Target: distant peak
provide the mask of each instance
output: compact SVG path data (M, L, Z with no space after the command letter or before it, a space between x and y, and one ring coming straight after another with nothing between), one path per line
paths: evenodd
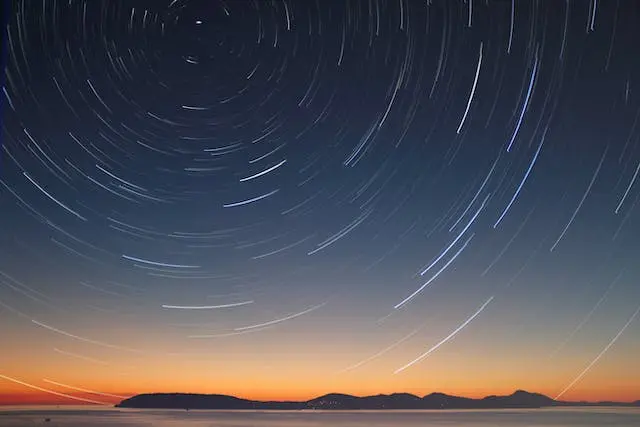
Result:
M348 398L346 399L351 399L355 398L355 396L339 393L329 393L311 400L330 399L343 399Z
M514 396L527 396L543 398L554 400L547 396L540 393L531 392L524 390L517 390L511 395Z
M424 396L425 398L430 397L451 397L450 395L440 392L433 392L429 394Z
M392 394L388 396L397 397L413 398L418 399L420 397L410 393L392 393Z

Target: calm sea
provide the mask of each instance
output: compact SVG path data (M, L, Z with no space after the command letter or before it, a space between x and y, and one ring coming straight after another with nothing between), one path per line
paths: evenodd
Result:
M469 426L480 427L576 427L580 426L607 427L640 427L640 409L601 408L585 409L502 410L494 411L379 411L337 412L311 411L307 412L277 411L236 412L226 411L194 411L94 409L83 408L51 408L0 408L0 427L46 426L51 427L322 427L416 427L420 426L439 427Z

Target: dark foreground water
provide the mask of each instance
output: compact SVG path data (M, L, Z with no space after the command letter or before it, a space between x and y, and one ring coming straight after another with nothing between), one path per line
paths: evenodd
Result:
M264 411L250 412L146 410L90 409L0 409L0 427L46 426L51 427L232 427L416 427L420 426L441 427L467 426L480 427L576 427L580 426L607 427L640 427L640 409L599 408L585 409L504 410L494 411L376 411L338 412L311 411L293 412Z

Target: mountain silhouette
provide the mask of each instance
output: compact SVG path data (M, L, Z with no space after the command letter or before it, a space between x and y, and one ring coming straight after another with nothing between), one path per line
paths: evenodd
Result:
M441 393L432 393L421 397L407 393L382 394L362 397L337 393L328 394L306 401L281 402L277 401L255 401L227 395L213 394L163 393L141 394L121 401L116 407L127 408L168 409L202 409L225 410L388 410L447 409L497 409L520 408L539 408L557 406L640 406L640 400L633 403L607 402L572 402L558 401L541 394L519 390L508 396L488 396L481 399L476 399L449 395Z
M491 407L508 408L520 407L523 408L554 406L555 401L549 397L536 393L531 393L521 390L519 390L508 396L488 396L483 399L487 406Z
M423 397L422 399L426 406L430 408L439 409L473 408L481 405L479 400L449 395L443 393L435 392Z
M342 409L346 410L369 409L417 409L423 406L421 397L406 393L396 393L389 395L381 394L372 396L360 397L342 394L330 394L323 396L304 402L307 409Z

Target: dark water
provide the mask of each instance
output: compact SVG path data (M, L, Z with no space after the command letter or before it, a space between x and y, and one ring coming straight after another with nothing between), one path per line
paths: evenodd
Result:
M416 427L421 426L444 427L463 426L486 427L573 427L582 426L605 427L611 426L624 427L640 427L640 409L624 409L616 408L476 411L391 411L325 412L321 411L299 412L262 412L192 411L148 410L97 410L79 409L10 409L0 410L0 427L46 426L51 427L231 427Z

